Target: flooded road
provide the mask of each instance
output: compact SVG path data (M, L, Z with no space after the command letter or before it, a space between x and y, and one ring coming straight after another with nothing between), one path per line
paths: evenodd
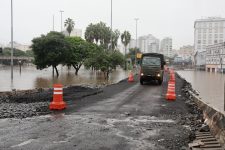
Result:
M198 91L199 93L200 91L200 96L204 102L221 112L225 114L224 109L224 90L225 74L209 72L201 71L177 71L178 73L179 74L189 82L192 84L193 89Z
M98 72L98 73L81 68L76 77L75 73L73 68L69 72L67 68L68 67L63 67L61 66L57 67L59 71L59 77L53 77L52 74L52 68L48 68L43 70L38 70L33 66L23 66L20 74L20 70L18 66L14 66L14 78L12 82L11 79L11 71L9 66L0 66L0 91L10 91L13 89L26 89L43 88L47 88L51 87L55 83L60 83L64 85L64 86L85 84L91 85L95 85L115 83L127 77L127 73L123 69L119 68L117 70L110 74L110 77L108 81L104 79L104 78L103 74Z

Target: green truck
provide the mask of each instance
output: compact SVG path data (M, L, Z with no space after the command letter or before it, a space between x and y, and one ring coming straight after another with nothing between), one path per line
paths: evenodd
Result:
M140 84L143 85L144 83L145 82L155 80L157 80L160 85L162 84L163 80L164 71L164 67L165 63L164 56L163 54L155 53L143 53L141 59L140 64L141 68L140 73Z

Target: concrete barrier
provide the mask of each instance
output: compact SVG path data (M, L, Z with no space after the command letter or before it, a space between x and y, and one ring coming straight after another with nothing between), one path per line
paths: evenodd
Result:
M194 94L193 92L189 91L190 94L193 98L198 107L203 111L203 116L205 120L205 123L209 126L210 130L211 133L218 139L221 144L223 144L223 147L225 147L225 118L224 114L223 114L202 101L200 97Z
M200 97L191 91L189 91L190 96L191 96L196 104L197 104L198 108L202 110L203 111L204 123L208 125L210 129L210 131L219 141L222 145L224 149L225 147L225 115L211 106L210 106L206 103L202 101L201 97ZM180 76L181 75L177 74L181 79L186 80Z

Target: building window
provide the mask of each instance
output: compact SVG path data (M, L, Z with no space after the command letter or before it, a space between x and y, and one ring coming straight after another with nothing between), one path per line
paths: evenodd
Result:
M220 34L221 33L223 32L223 28L221 27L219 30Z
M212 29L210 27L209 32L210 33L212 33Z
M223 38L223 34L220 34L220 38Z
M209 23L209 27L212 28L212 23Z
M220 22L220 25L218 26L223 27L223 22Z
M216 38L218 38L218 35L216 34L213 36Z
M217 42L217 40L214 40L214 44L218 43Z
M206 40L203 40L203 44L206 44Z
M220 39L219 42L220 43L222 43L224 41Z
M212 44L212 41L210 40L209 39L208 44Z
M198 40L198 44L201 44L201 40Z
M198 33L200 34L201 33L201 29L198 29Z

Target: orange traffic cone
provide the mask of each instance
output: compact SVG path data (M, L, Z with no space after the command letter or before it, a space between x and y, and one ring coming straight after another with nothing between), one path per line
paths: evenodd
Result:
M66 104L63 100L63 89L61 84L54 84L54 87L53 100L50 104L49 108L52 110L55 109L59 110L64 109L66 108Z
M134 82L134 77L132 71L131 71L128 78L128 82Z
M168 100L172 100L172 101L176 99L175 89L170 89L168 88L166 96L167 101Z

